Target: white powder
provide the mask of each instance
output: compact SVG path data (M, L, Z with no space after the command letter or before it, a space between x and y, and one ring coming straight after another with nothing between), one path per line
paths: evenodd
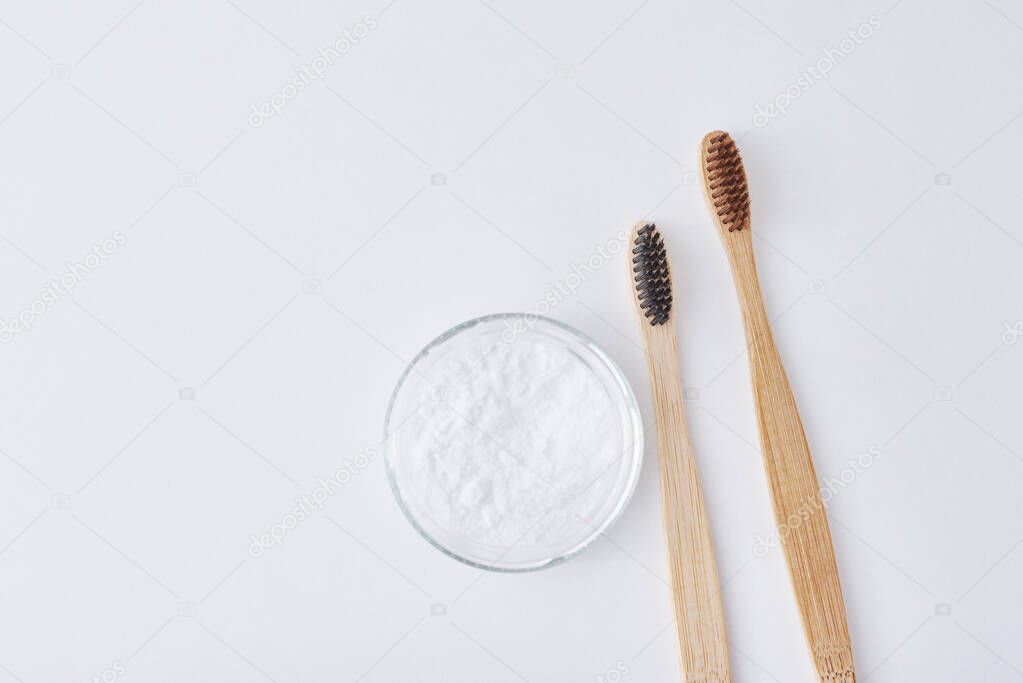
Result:
M496 339L453 348L428 371L433 387L424 382L416 404L425 401L401 432L414 435L402 454L400 488L410 504L452 538L493 549L530 546L554 549L582 540L593 533L593 523L600 524L611 502L609 490L616 485L616 467L609 467L622 456L617 408L600 381L580 358L556 341L528 334L508 343Z

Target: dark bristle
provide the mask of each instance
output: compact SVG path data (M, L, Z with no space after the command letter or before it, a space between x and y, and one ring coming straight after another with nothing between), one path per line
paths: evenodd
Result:
M747 181L740 154L734 141L726 132L711 133L705 141L703 161L708 194L712 205L723 226L730 232L741 230L749 224L750 204Z
M653 223L649 223L637 230L632 260L635 287L640 306L651 325L655 326L668 322L672 305L672 296L670 274L666 252L662 237Z

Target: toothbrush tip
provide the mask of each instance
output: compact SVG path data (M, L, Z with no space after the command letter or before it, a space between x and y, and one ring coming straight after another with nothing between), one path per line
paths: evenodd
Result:
M653 326L664 324L669 320L673 301L670 270L663 240L654 223L644 222L636 225L632 240L632 277L638 306L649 323Z
M704 186L708 199L721 227L729 232L739 231L750 226L750 203L747 179L737 146L729 134L723 131L714 131L704 136L701 147L701 157Z

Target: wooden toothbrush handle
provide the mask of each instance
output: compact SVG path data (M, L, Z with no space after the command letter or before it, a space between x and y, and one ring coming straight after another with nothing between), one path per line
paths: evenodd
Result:
M693 452L685 422L683 395L680 387L675 337L671 326L662 325L648 330L648 357L652 380L657 427L663 522L665 529L673 600L684 680L688 683L729 683L731 679L723 609L712 541Z
M830 683L855 683L855 674L843 596L828 523L816 473L794 397L771 333L757 278L749 230L743 235L729 235L727 239L745 324L749 361L764 460L780 542L784 552L806 635L820 681Z

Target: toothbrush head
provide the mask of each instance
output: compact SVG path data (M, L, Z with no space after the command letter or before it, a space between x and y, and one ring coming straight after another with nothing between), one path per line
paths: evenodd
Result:
M663 240L655 225L649 222L640 222L634 228L630 242L632 247L631 270L635 296L637 305L651 326L663 325L670 319L673 299L670 268Z
M734 141L728 133L721 131L713 131L704 137L701 146L701 161L703 185L709 203L721 231L734 232L750 228L750 203L747 179L738 149Z

